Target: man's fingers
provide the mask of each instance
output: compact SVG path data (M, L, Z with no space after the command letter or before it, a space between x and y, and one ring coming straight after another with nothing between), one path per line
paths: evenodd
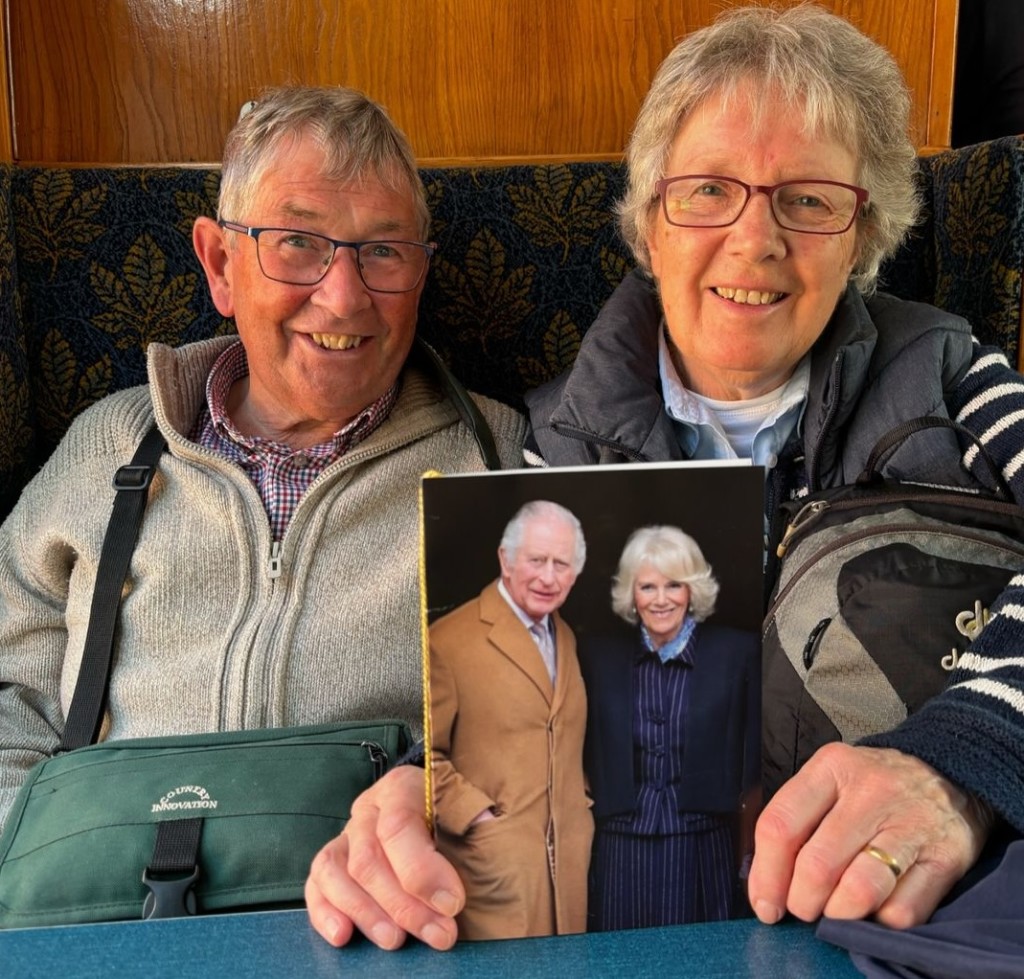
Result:
M889 900L906 879L909 869L913 869L917 849L901 845L897 840L879 836L875 842L854 855L824 904L823 913L828 917L844 919L860 919L874 914Z
M448 949L455 941L458 933L453 917L462 907L462 885L450 864L437 853L421 813L393 811L386 816L377 814L377 835L346 829L349 844L347 876L357 887L349 891L347 882L342 907L351 908L358 927L380 946L388 937L380 916L435 948Z
M330 944L339 947L348 943L354 933L354 925L346 915L340 913L334 904L327 900L321 890L321 876L317 869L317 861L325 858L326 848L316 856L304 889L305 901L310 922L316 931Z
M890 896L875 913L875 920L894 929L903 929L916 926L927 921L952 886L953 881L940 879L925 865L914 865L907 870Z
M382 949L399 948L408 932L436 949L449 949L458 937L454 918L464 903L464 890L455 870L436 850L424 816L423 771L410 766L401 766L382 778L356 800L344 832L322 849L312 863L306 890L309 918L318 932L335 946L346 943L356 928Z
M319 933L332 944L338 946L348 943L355 927L382 949L395 949L404 942L404 933L368 893L353 880L348 869L348 842L343 834L323 848L314 859L306 887L306 903L311 922Z
M454 917L461 909L464 902L464 889L456 870L437 850L425 819L423 771L410 765L392 772L355 803L345 835L349 842L348 870L360 885L374 895L383 908L394 916L400 924L411 897L445 917Z

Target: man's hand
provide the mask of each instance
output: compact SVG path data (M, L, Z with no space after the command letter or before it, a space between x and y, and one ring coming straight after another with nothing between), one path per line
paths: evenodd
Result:
M458 938L454 917L464 905L464 890L455 869L436 850L424 818L424 771L414 766L398 766L358 797L353 805L351 817L343 833L326 845L314 858L305 889L306 906L312 926L333 946L346 945L357 928L383 950L401 947L408 933L437 949L449 949Z
M854 747L836 743L821 748L801 770L782 787L762 812L755 830L755 854L749 878L749 895L752 908L763 923L776 923L787 910L807 922L823 915L844 920L871 916L893 928L906 928L926 921L948 891L976 861L991 828L992 818L987 809L941 776L926 763L894 750ZM878 848L876 857L865 851L868 846Z

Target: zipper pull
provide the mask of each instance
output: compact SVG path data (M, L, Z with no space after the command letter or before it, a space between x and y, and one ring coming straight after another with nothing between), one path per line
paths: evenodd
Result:
M375 742L369 741L363 741L361 746L367 749L371 761L374 769L374 781L380 778L386 770L388 762L388 758L387 753L383 747Z
M776 549L776 554L778 558L784 557L787 551L792 538L805 524L816 518L829 507L828 501L818 500L805 504L796 514L788 525Z
M268 574L271 579L275 579L281 576L282 570L281 545L281 541L272 542L268 571Z

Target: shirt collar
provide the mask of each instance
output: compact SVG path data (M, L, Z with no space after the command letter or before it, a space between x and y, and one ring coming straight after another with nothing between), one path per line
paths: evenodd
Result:
M534 620L523 610L518 605L512 598L505 586L503 580L499 578L497 586L499 593L525 627L529 630L536 624L540 625L550 633L551 631L551 617L548 613L541 619L539 623Z
M233 423L227 413L228 397L233 384L249 376L247 355L243 344L239 340L222 352L215 362L207 378L206 391L207 406L212 424L219 435L244 448L270 450L289 456L295 451L289 446L271 439L242 434ZM302 451L309 456L342 454L365 438L387 418L397 399L398 387L397 383L338 430L327 441Z
M685 388L672 361L663 323L659 333L659 371L665 409L671 420L684 454L690 459L723 459L736 458L737 454L726 437L713 411ZM806 355L799 363L784 387L777 410L762 422L754 439L752 457L754 464L771 466L795 429L801 425L809 389L810 375L810 356Z
M692 666L694 662L692 650L690 641L697 626L697 621L691 614L687 613L679 632L673 639L656 649L645 626L641 622L641 637L646 650L660 659L663 664L675 659L686 665Z

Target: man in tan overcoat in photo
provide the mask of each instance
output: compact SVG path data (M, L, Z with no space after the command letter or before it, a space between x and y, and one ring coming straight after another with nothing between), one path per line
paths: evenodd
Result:
M498 552L502 575L474 598L435 622L430 629L430 702L434 796L439 848L460 871L468 897L458 920L460 939L486 939L574 933L585 931L587 878L593 826L581 765L587 703L572 631L558 614L585 562L585 543L578 520L567 508L537 499L524 505L507 525Z

